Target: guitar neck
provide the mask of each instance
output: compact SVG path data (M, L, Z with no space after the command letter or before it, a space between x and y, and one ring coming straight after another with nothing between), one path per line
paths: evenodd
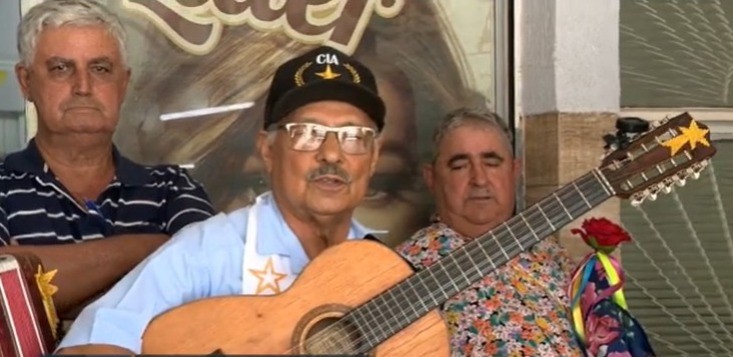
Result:
M359 348L367 351L393 335L482 278L588 211L613 196L613 191L600 170L594 170L561 188L499 226L449 254L436 263L424 269L351 312L348 318L362 331L365 344Z

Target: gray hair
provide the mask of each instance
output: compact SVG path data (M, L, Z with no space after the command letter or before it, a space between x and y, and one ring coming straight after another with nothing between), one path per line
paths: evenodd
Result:
M45 27L58 27L67 25L82 26L94 26L99 25L104 26L117 41L123 64L127 63L126 44L126 34L120 19L106 7L95 0L46 0L30 9L25 15L18 26L17 37L17 43L19 56L24 65L29 66L35 54L37 41L40 34Z
M435 152L433 159L437 158L437 149L440 143L447 133L456 128L469 123L483 125L496 129L503 135L510 150L512 152L513 135L504 121L498 114L484 109L470 108L460 108L450 112L443 117L438 125L435 129L433 135L433 145Z

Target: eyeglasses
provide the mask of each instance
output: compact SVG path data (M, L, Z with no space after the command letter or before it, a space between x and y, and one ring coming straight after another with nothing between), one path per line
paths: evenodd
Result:
M290 123L278 126L278 129L284 128L288 133L290 140L291 148L300 151L314 151L319 149L324 141L329 132L335 133L341 148L347 154L366 154L372 146L373 141L376 135L376 131L370 127L356 126L331 127L313 123Z

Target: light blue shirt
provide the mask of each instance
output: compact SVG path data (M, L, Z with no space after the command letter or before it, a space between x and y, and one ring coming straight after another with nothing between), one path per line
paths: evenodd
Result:
M221 213L204 221L192 224L181 230L155 252L131 271L107 293L82 311L61 343L58 348L88 344L108 344L126 348L139 355L142 335L149 322L157 315L172 308L191 301L209 297L238 295L242 293L242 273L244 245L251 205L227 214ZM257 253L261 255L279 254L289 257L292 274L298 275L310 260L298 239L284 221L271 195L265 194L257 216ZM348 239L360 239L373 232L353 220Z

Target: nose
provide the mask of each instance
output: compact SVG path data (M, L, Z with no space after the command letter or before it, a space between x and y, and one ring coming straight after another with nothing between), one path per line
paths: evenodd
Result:
M328 132L323 140L324 140L318 150L317 159L320 161L331 163L340 163L342 160L342 155L343 155L338 138L337 139L336 133Z
M481 187L487 184L486 172L484 166L480 164L474 163L471 166L471 183L475 186Z
M76 71L74 77L74 81L73 90L75 95L82 96L87 96L91 94L91 79L89 73L86 71Z

